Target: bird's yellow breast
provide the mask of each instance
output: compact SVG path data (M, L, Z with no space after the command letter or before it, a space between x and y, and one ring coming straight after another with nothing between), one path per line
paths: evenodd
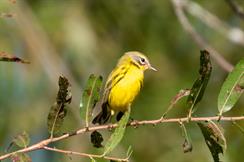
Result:
M144 78L143 71L137 67L133 65L129 67L128 70L124 76L111 90L108 97L108 102L110 109L117 111L122 111L122 112L126 111L128 107L133 101L139 92L142 85L143 79Z

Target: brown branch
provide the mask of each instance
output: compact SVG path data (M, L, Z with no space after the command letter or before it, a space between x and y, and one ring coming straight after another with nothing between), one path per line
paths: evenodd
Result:
M30 62L26 60L20 58L8 53L1 51L0 52L0 61L13 62L17 62L27 64L31 63Z
M12 18L16 15L15 14L11 13L0 13L0 18Z
M119 125L117 124L109 124L105 125L102 125L89 127L80 129L73 133L68 133L61 136L47 139L41 141L28 147L0 156L0 160L2 160L10 157L14 154L19 153L23 153L30 152L36 150L45 149L44 147L48 146L51 143L65 139L70 138L68 137L74 136L80 134L84 134L84 133L93 131L98 130L113 129L117 127ZM143 125L156 125L162 123L178 123L189 122L189 121L188 117L178 118L172 118L168 119L161 117L161 118L153 120L133 121L127 124L127 126L137 127ZM240 120L244 120L244 116L232 117L221 117L221 119L219 119L219 116L215 116L211 117L193 117L189 120L193 122L207 121L211 120L218 121L218 120L223 121L231 121L231 122Z
M10 3L15 4L16 2L16 0L9 0Z
M238 5L236 1L232 0L226 0L227 3L230 7L240 18L244 19L244 11L242 7L240 7L239 3Z
M83 157L94 158L104 158L104 159L116 161L121 162L128 162L128 158L117 158L108 156L104 156L93 154L83 153L77 152L66 150L59 149L55 148L51 148L51 147L44 146L43 149L55 152L57 152L69 155L75 155Z
M191 37L197 45L201 48L208 50L213 58L220 67L229 72L232 71L233 67L233 65L228 62L220 53L208 44L200 34L198 34L189 21L186 16L183 10L183 1L179 0L171 0L172 4L173 4L176 15L178 18L183 28Z

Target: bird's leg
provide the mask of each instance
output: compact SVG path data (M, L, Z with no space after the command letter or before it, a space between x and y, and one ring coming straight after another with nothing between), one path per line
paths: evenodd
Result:
M133 118L133 117L129 117L130 122L131 122L138 121Z
M122 111L118 112L117 117L116 115L116 120L119 121L122 117L124 114L124 112L120 112Z

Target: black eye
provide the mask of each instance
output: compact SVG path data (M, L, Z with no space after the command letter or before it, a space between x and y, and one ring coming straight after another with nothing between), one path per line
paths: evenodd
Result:
M140 62L143 66L145 64L146 60L144 58L140 58Z

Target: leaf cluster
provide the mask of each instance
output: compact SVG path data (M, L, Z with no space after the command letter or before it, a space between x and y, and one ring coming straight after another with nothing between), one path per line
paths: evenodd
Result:
M162 120L166 115L181 98L188 96L186 103L186 105L189 111L188 118L191 122L191 116L197 111L197 105L202 99L212 72L212 67L210 59L210 55L208 51L204 50L200 52L200 63L199 74L191 89L182 90L174 97L167 111L162 116ZM223 113L230 111L234 106L243 92L244 82L244 60L242 59L237 64L231 73L227 77L221 88L218 98L218 103L219 117L221 118ZM71 91L71 86L67 78L60 76L59 79L59 88L55 102L50 109L47 120L48 131L50 134L50 139L56 136L60 133L66 115L69 107L67 105L71 103L72 96ZM81 98L80 107L80 116L86 129L90 129L94 108L98 104L100 99L102 98L101 93L103 79L102 76L98 76L91 74L88 79ZM224 154L227 146L222 127L217 123L210 121L196 123L198 125L215 162L220 162L219 154ZM114 130L109 138L107 139L105 144L102 144L105 140L100 132L96 131L91 132L91 142L94 147L101 148L103 149L101 155L96 157L105 157L116 148L123 138L130 116L130 107L124 114L117 124L117 126ZM28 147L30 140L27 133L23 132L15 137L11 143L8 150L13 146L24 148ZM184 137L183 148L184 152L191 152L193 149L192 141L184 123L180 122L180 126L182 130L182 136ZM15 161L27 162L31 161L30 157L24 153L16 153L11 156L12 160ZM128 150L127 157L129 158L132 152L130 147ZM9 56L5 56L10 61L14 59ZM90 157L91 161L97 161L94 157Z

